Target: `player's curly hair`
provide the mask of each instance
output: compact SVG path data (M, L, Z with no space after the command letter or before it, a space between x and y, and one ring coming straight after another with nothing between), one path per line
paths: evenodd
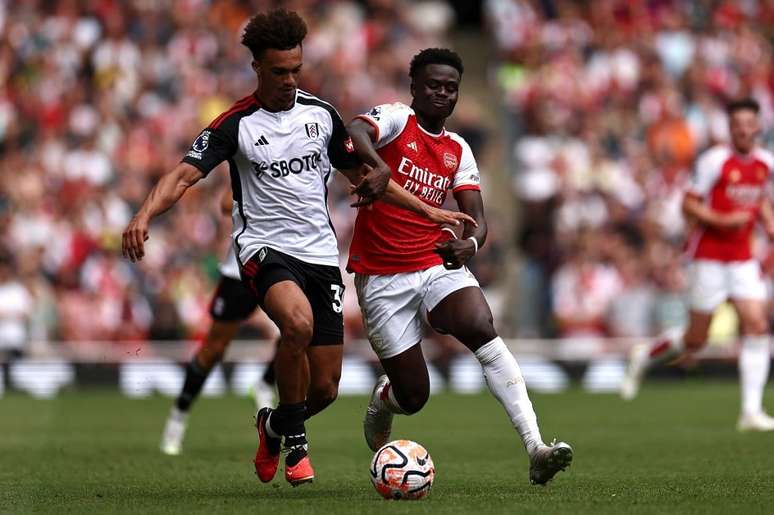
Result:
M260 13L251 18L245 28L242 38L241 43L249 49L255 59L260 58L265 50L269 49L284 50L290 50L301 44L307 33L307 26L301 17L295 12L281 8L277 8L264 13Z
M727 104L726 109L728 116L732 115L734 112L742 110L749 110L757 114L760 112L760 104L753 98L749 97L732 101Z
M428 48L421 51L412 58L409 71L409 75L413 80L421 67L431 64L441 64L448 65L456 69L459 73L461 78L464 69L461 57L455 52L447 48Z

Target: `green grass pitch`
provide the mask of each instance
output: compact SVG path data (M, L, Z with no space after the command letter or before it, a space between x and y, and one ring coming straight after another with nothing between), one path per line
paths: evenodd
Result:
M372 488L367 471L371 455L361 436L361 419L366 397L342 398L308 424L317 482L292 489L279 474L272 484L262 485L254 475L251 461L256 443L250 403L241 398L201 399L193 409L183 456L165 457L156 450L170 399L130 400L108 391L69 392L52 401L36 401L14 393L0 399L0 513L186 513L190 512L271 514L340 513L481 513L537 514L556 513L771 513L774 505L774 434L737 434L734 429L738 402L737 386L731 382L698 383L647 384L640 398L628 404L611 395L594 395L575 390L561 394L533 396L545 440L558 436L575 446L575 463L545 488L528 485L526 455L497 402L487 395L467 396L444 394L435 396L418 416L397 418L393 436L413 439L428 447L437 468L436 482L428 499L416 502L383 501Z

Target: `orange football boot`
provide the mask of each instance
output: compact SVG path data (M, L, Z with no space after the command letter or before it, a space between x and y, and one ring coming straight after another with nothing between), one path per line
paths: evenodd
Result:
M268 435L266 429L266 423L272 409L266 407L259 410L256 417L256 426L259 436L259 443L254 462L256 473L260 480L265 483L271 481L274 477L277 471L279 462L281 442L281 438L273 438Z
M309 456L303 451L305 454L301 460L293 466L288 466L286 461L285 472L285 479L294 487L304 483L312 482L314 479L314 473Z

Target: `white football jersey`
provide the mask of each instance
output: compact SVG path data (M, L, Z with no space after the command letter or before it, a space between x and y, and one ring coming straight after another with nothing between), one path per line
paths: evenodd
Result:
M293 108L279 112L271 112L261 108L254 94L237 102L200 133L183 160L207 173L223 161L228 161L234 198L232 234L239 261L244 264L261 248L266 246L313 264L339 266L336 236L327 209L327 183L333 168L350 169L360 165L340 116L331 105L308 93L298 90Z

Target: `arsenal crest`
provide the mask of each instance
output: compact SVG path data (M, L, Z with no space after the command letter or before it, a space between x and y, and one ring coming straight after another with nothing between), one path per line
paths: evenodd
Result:
M319 127L318 123L314 122L312 123L306 123L305 126L307 136L311 139L317 139L319 135Z
M445 152L443 156L444 163L445 167L451 170L455 170L458 166L458 162L457 157L453 154Z

